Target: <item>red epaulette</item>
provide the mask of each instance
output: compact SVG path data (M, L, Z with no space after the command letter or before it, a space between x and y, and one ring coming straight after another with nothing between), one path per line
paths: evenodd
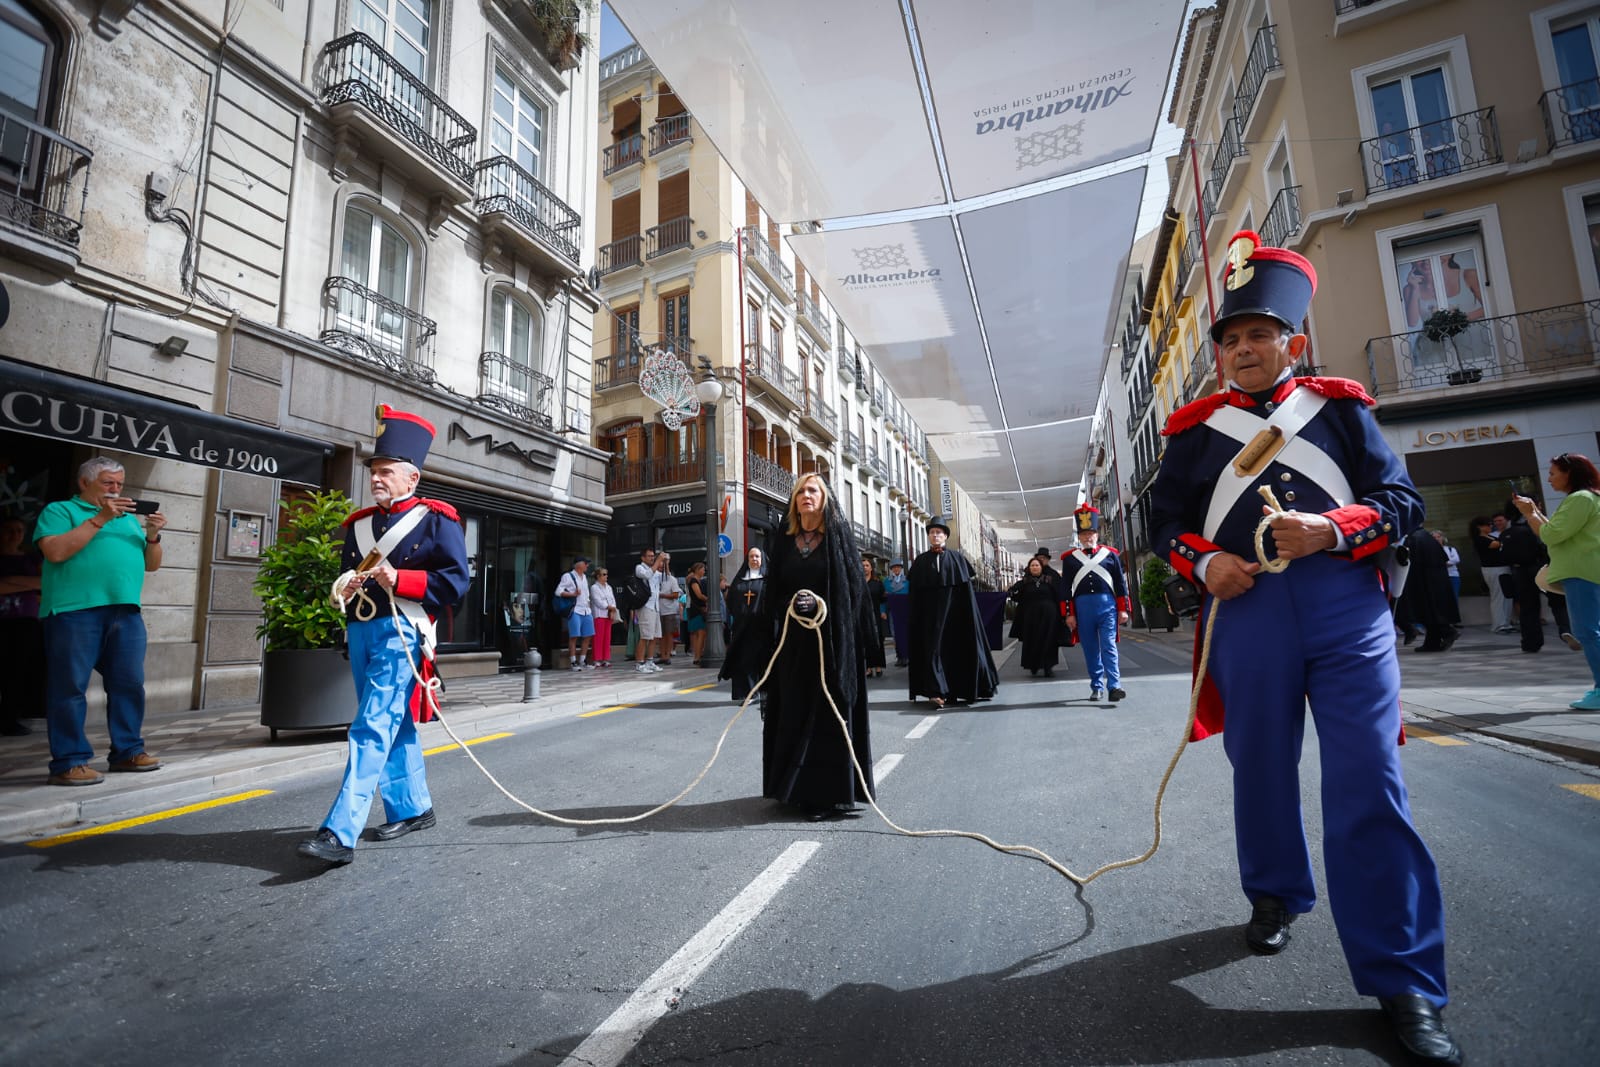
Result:
M1353 380L1337 377L1304 377L1297 380L1300 387L1309 389L1323 396L1334 399L1357 399L1368 406L1376 406L1377 402L1364 388L1361 384Z
M349 516L343 521L342 526L349 527L355 522L365 517L374 513L379 509L375 506L370 506L356 511Z
M1216 410L1227 403L1227 392L1219 392L1200 398L1173 411L1169 417L1161 432L1162 436L1172 436L1201 424Z
M430 498L419 498L419 503L453 521L461 522L459 514L454 507L446 502Z

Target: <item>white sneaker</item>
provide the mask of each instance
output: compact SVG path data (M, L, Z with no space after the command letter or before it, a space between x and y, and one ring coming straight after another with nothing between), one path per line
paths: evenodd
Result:
M597 664L593 663L588 663L583 665L583 669L588 670L593 670L597 668Z
M644 663L640 663L636 665L636 671L639 673L651 673L651 665Z
M658 664L653 662L647 662L646 666L649 673L657 673L662 672L664 668Z

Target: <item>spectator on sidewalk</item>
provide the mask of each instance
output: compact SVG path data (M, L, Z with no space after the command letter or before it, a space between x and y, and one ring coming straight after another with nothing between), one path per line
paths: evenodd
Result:
M909 597L910 583L903 560L894 558L890 563L888 576L884 580L885 608L889 622L888 628L894 641L896 657L895 667L908 667L909 619L905 617L905 608L909 604L908 600L889 602L888 597Z
M639 673L651 673L661 670L650 657L661 637L661 619L658 608L661 585L661 575L657 567L657 554L653 548L647 547L641 552L640 560L635 569L635 575L649 588L649 599L634 610L634 622L637 632L635 655L636 669Z
M1398 620L1407 633L1406 644L1410 644L1412 628L1421 627L1425 639L1415 652L1444 652L1456 641L1459 612L1451 587L1443 546L1431 531L1420 527L1404 539L1410 558L1410 571L1396 611Z
M1443 548L1446 560L1447 574L1453 595L1459 603L1461 581L1460 570L1460 553L1451 543L1442 530L1435 529L1430 532L1435 541Z
M656 565L658 576L657 600L660 623L660 635L658 643L656 664L661 667L670 667L678 636L681 607L679 599L682 589L678 581L671 573L671 554L663 551L657 554Z
M1533 498L1515 496L1506 505L1506 514L1514 517L1500 535L1504 547L1503 557L1509 566L1518 610L1521 648L1524 653L1537 653L1545 643L1541 599L1548 602L1561 639L1576 651L1582 646L1572 634L1565 598L1539 589L1536 579L1540 568L1549 562L1548 552L1526 517L1519 510L1517 500L1529 500L1531 507L1538 507Z
M24 736L33 731L21 720L43 716L45 711L44 684L45 659L39 617L41 579L40 561L26 549L26 522L16 515L0 519L0 736Z
M162 561L161 531L167 520L159 511L147 515L143 525L133 513L135 500L122 495L126 473L119 461L99 456L79 466L77 496L46 505L33 533L43 558L40 610L46 666L46 707L51 756L48 781L53 785L80 786L102 783L104 776L86 766L94 753L85 732L87 693L92 673L98 671L104 684L110 747L107 764L112 772L148 772L160 768L160 760L147 752L141 735L145 709L144 669L147 635L140 607L144 575L158 570Z
M706 637L706 613L709 603L706 586L707 566L702 560L691 565L686 579L687 607L685 621L691 656L695 667L705 667L703 660Z
M614 589L609 585L607 569L601 568L598 572L596 583L590 588L590 598L594 621L594 630L592 661L599 667L608 669L611 664L613 622L620 620Z
M1567 494L1552 516L1546 518L1531 498L1517 496L1514 503L1547 548L1550 559L1547 583L1559 583L1570 614L1571 632L1585 656L1595 687L1569 706L1579 710L1600 710L1600 473L1590 459L1575 453L1564 453L1552 459L1547 476L1552 490Z
M1509 576L1509 568L1503 560L1503 546L1494 520L1487 516L1477 516L1470 521L1471 539L1489 595L1490 607L1490 626L1494 633L1509 633L1514 631L1511 621L1512 599L1506 595L1503 578Z
M569 669L576 671L594 668L587 661L590 645L596 634L590 590L586 576L589 560L580 555L574 561L573 567L561 579L555 591L556 598L574 598L574 604L565 621L568 644Z

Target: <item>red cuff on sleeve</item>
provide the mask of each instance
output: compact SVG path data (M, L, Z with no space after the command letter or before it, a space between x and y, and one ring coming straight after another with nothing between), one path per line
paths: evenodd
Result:
M427 572L423 570L396 570L395 591L400 597L420 602L426 594L427 586Z
M1324 513L1335 525L1346 541L1351 558L1358 559L1379 552L1390 545L1390 524L1384 522L1381 513L1371 506L1357 504L1343 507Z
M1189 581L1199 584L1194 572L1194 566L1201 556L1207 553L1221 551L1221 547L1196 534L1183 533L1169 545L1169 561L1175 570Z
M1117 601L1117 609L1120 613L1131 614L1131 600L1127 597L1120 597Z

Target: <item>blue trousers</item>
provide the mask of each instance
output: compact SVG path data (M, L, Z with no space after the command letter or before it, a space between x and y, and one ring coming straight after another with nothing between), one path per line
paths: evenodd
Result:
M399 620L404 634L397 632L393 617L381 616L369 621L352 621L347 629L350 658L359 705L349 731L347 764L341 788L323 823L345 845L353 848L366 825L375 789L383 799L387 823L417 816L432 807L416 726L409 711L409 698L415 682L405 650L420 664L420 645L415 627L406 619Z
M1373 997L1419 992L1440 1008L1447 1002L1442 896L1435 862L1412 824L1400 757L1400 678L1387 602L1373 569L1322 554L1297 560L1282 574L1259 573L1250 592L1222 604L1216 619L1210 668L1225 706L1224 747L1233 769L1235 832L1242 888L1252 902L1264 895L1277 896L1293 914L1311 911L1317 895L1302 818L1298 772L1308 699L1321 753L1325 875L1332 913L1357 992Z
M94 753L86 734L87 693L94 671L100 673L107 698L106 710L110 746L108 762L124 762L143 752L142 725L145 711L144 664L147 641L146 629L138 605L113 605L56 613L41 619L45 652L45 705L51 756L49 772L55 775L89 762Z
M1563 581L1572 633L1579 641L1594 681L1594 688L1600 689L1600 584L1578 578L1568 578Z
M1117 617L1116 598L1108 593L1082 595L1073 598L1074 613L1077 623L1077 635L1084 653L1091 687L1095 689L1120 688L1120 672L1117 641Z

